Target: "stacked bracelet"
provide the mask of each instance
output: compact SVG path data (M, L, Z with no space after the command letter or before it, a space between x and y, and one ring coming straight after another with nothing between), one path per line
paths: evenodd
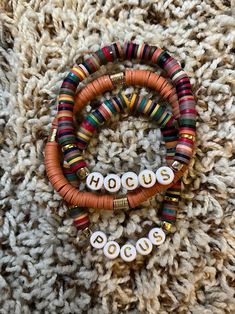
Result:
M48 177L54 187L69 205L69 213L78 229L84 230L89 236L89 220L86 207L109 209L121 209L134 208L159 192L167 191L164 198L165 202L161 210L161 218L164 230L169 230L171 223L175 221L180 194L180 184L179 180L187 167L193 152L195 137L195 126L196 116L195 103L188 77L176 61L165 52L158 48L144 44L138 45L131 43L125 44L123 48L118 42L99 50L79 65L74 66L65 79L60 90L58 102L58 114L52 125L52 130L45 151L45 161ZM142 186L122 197L84 192L78 190L81 179L85 179L89 174L88 166L83 156L83 152L97 128L110 118L113 114L125 111L126 109L134 113L145 114L158 123L167 147L167 162L174 172L174 179L167 185L158 182L148 188ZM136 85L152 88L158 91L161 97L168 101L172 107L173 116L157 103L144 97L133 95L130 101L122 94L104 102L86 117L76 133L74 125L75 115L84 105L105 91L114 89L117 84ZM172 79L175 88L161 76L153 72L140 70L136 71L127 70L123 73L103 76L90 83L75 95L78 84L88 76L96 71L103 65L109 62L113 62L117 59L140 59L157 64L164 69L168 77ZM148 242L148 255L151 251L149 241L154 245L160 245L159 236L163 239L162 229L154 228L149 234L149 238L140 239L136 244L136 249L129 246L115 249L115 254L120 251L121 257L128 262L136 257L136 250L142 255L146 253L139 248ZM91 237L90 244L95 247L103 248L105 255L111 258L108 254L113 246L104 234L94 233ZM64 165L60 163L60 154L64 154ZM179 130L175 129L178 122Z

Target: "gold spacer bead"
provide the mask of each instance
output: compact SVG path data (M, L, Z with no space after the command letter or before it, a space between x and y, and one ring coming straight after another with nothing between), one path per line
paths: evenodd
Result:
M86 241L87 241L90 236L91 236L92 232L92 230L88 227L85 228L85 229L81 231L80 236L79 234L76 238L76 244L80 245Z
M167 232L171 232L172 224L168 222L164 221L163 220L161 225L163 230Z
M195 141L195 136L194 136L190 134L185 133L181 133L180 132L179 137L189 139Z
M169 201L175 202L179 202L179 199L177 198L172 197L168 196L164 196L164 200Z
M113 210L126 210L130 208L129 205L127 197L122 197L124 198L117 198L113 200Z
M86 178L89 174L90 172L88 168L87 167L83 167L76 171L76 173L80 180L82 180L86 179Z
M183 164L178 161L174 161L171 166L171 168L175 171L179 171L183 168Z
M114 86L123 85L124 85L125 81L124 78L124 74L125 73L121 72L119 73L118 73L110 75L110 78Z
M71 148L75 148L76 147L77 149L77 145L73 144L69 144L65 145L61 148L62 152L66 152L64 151Z
M54 128L53 129L52 128L48 137L48 142L54 142L56 140L57 130L58 129Z

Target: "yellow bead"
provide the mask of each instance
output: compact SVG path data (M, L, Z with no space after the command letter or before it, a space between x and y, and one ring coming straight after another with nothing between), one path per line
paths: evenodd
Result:
M169 232L171 232L172 224L168 222L164 221L162 223L162 227L164 231Z

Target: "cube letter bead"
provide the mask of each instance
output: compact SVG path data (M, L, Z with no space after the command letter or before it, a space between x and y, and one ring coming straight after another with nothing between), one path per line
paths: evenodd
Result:
M103 248L107 242L107 237L105 233L101 231L97 231L93 233L92 234L90 238L90 243L94 248L99 249Z
M137 177L136 173L132 172L127 172L123 174L121 178L122 185L125 189L129 190L133 190L137 188L139 184L138 179L138 175Z
M165 240L165 236L166 238L164 231L160 228L154 228L152 229L151 229L148 235L149 238L153 245L161 245Z
M144 170L140 172L138 177L140 185L143 187L148 188L152 187L156 182L156 176L154 172L150 170L144 169L146 170Z
M115 174L108 174L104 179L104 188L109 192L114 193L120 190L121 186L121 180L119 176Z
M137 251L136 253L136 248L131 244L126 244L121 247L120 255L123 260L127 262L130 262L136 259Z
M163 185L167 185L171 183L174 179L174 174L173 170L169 167L165 166L161 167L156 171L156 178L159 183Z
M120 247L118 243L115 241L108 241L104 247L103 250L105 256L110 259L116 259L114 258L118 257L120 251Z
M141 238L137 241L136 245L136 249L138 253L142 255L146 255L150 254L153 248L153 245L151 241L147 238Z
M103 184L104 178L102 174L98 172L93 172L89 174L86 179L86 184L88 188L95 191L96 190L100 190L102 188Z

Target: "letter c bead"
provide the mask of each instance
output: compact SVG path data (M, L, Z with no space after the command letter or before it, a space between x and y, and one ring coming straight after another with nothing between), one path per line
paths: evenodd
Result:
M144 169L146 170L144 170L140 172L138 177L140 185L143 187L148 188L152 187L156 182L156 176L154 172L150 170Z
M146 255L150 254L153 248L153 244L152 243L149 239L144 237L145 238L141 238L137 241L136 245L136 249L138 253L142 255Z
M118 243L115 241L108 241L104 247L103 250L105 256L110 259L116 259L114 258L118 257L120 251L120 247Z
M114 192L112 193L119 191L121 187L121 180L119 176L115 174L111 174L107 175L104 179L104 188L109 192Z
M105 245L107 241L107 237L105 233L101 231L97 231L93 233L92 234L90 238L90 243L94 248L99 249L103 248Z
M165 166L161 167L156 171L156 178L159 183L163 185L167 185L171 183L174 179L174 174L173 170L169 167Z
M161 245L165 240L166 235L165 235L164 231L160 228L154 228L152 229L151 229L148 235L149 238L153 245Z
M137 177L136 173L129 171L131 172L127 172L122 175L121 179L122 185L125 189L129 190L133 190L137 188L139 184L138 179L138 175Z
M93 172L89 174L86 179L86 184L88 188L95 191L96 190L100 190L102 188L103 184L104 178L102 174L98 172Z
M127 262L130 262L136 259L137 254L136 249L132 244L126 244L121 247L120 255L123 260Z

